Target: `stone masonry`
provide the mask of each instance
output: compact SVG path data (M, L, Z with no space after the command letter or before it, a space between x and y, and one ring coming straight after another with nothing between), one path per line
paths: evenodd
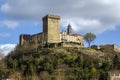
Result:
M28 34L21 34L20 36L20 40L19 44L22 45L20 46L29 44L33 45L37 44L37 46L49 44L56 44L58 45L59 43L59 46L68 47L84 47L84 43L83 36L79 34L72 34L72 27L69 23L67 30L68 31L64 31L60 32L60 16L55 15L51 15L49 14L45 16L44 16L42 20L43 20L43 32L32 35Z

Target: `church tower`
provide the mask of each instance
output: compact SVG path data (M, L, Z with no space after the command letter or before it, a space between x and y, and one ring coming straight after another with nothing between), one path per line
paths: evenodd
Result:
M72 26L69 24L67 30L67 34L69 34L67 35L72 34Z
M44 17L43 18L43 29L44 39L46 42L47 43L59 43L60 41L60 16L52 15L49 14Z

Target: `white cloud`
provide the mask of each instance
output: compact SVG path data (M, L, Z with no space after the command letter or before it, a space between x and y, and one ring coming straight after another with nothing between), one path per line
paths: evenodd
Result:
M0 37L10 37L10 34L8 33L0 33Z
M16 21L14 21L4 20L3 23L5 25L9 28L14 29L15 28L20 24Z
M1 27L5 26L11 29L12 29L16 28L19 24L19 22L11 20L4 20L0 21L1 26L0 24Z
M95 19L84 19L80 18L82 19L76 18L73 18L69 19L64 19L62 20L62 24L60 24L64 26L65 29L66 27L69 23L73 26L73 30L75 30L75 31L84 33L88 32L101 33L107 30L115 30L115 26L108 24L110 25L104 24L102 24L99 20Z
M53 1L47 0L12 0L8 0L8 2L7 2L1 6L1 11L5 14L7 18L14 20L28 20L37 21L41 21L42 17L47 14L49 13L54 14L60 15L62 18L63 22L68 19L73 27L74 31L84 32L88 32L101 33L107 30L111 30L116 28L116 24L117 26L120 22L120 4L119 6L120 0L74 0L51 0ZM63 24L65 23L60 23Z
M16 45L17 44L0 44L0 50L2 50L2 52L6 55L13 50L14 50L14 49Z

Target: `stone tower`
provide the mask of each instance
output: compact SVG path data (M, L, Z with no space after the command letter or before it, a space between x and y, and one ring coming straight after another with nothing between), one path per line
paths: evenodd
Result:
M60 41L60 16L52 15L49 14L44 17L43 18L43 27L44 39L46 42L47 43L59 43Z
M69 24L67 30L67 34L69 34L67 35L72 34L72 26Z

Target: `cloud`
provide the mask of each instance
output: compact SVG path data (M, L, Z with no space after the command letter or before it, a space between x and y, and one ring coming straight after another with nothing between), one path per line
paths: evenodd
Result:
M73 27L74 32L75 31L84 32L88 32L101 33L107 30L112 30L116 28L116 25L118 25L120 20L120 4L119 6L120 0L75 0L77 1L71 0L51 0L53 1L47 0L18 0L20 1L12 0L8 0L8 2L7 2L1 6L1 12L4 13L7 18L13 20L26 20L39 21L37 22L41 21L42 17L47 14L49 13L54 14L60 15L62 18L62 22L69 20L69 21ZM61 23L62 26L65 26L64 23Z
M11 35L12 34L6 33L0 33L0 37L10 37Z
M17 44L0 44L0 51L1 49L3 54L4 53L6 55L13 50L14 50L14 49L16 45Z
M5 26L11 29L15 29L19 24L19 22L11 20L2 20L1 22L0 20L1 27Z

